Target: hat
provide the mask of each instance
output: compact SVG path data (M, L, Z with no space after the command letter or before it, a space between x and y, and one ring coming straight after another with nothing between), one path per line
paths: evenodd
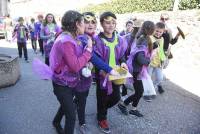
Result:
M141 19L137 19L134 21L134 25L132 26L137 27L141 27L143 22L143 20Z

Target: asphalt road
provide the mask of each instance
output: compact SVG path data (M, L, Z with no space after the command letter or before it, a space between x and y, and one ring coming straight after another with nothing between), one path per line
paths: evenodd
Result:
M0 134L57 134L51 123L59 105L52 91L52 86L51 81L40 80L39 78L32 73L31 62L35 56L43 60L43 57L39 54L34 54L32 50L28 49L30 63L26 63L23 58L19 60L21 68L21 76L19 81L13 86L0 89ZM165 93L161 95L157 95L156 99L151 102L145 102L142 98L138 107L140 111L145 115L142 119L134 116L128 116L122 115L116 106L109 110L108 116L111 132L113 134L200 134L200 98L183 89L169 80L166 80L164 85ZM87 100L86 115L87 124L91 134L101 134L97 126L96 117L96 108L95 85L92 85L91 87L89 96ZM13 54L17 55L17 51L16 47L6 48L4 42L0 40L0 53ZM76 133L78 134L78 125L76 125Z

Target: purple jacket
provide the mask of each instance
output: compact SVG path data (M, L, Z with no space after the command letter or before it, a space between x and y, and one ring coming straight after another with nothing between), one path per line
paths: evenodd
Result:
M96 36L95 39L94 51L102 58L105 63L109 64L110 48L104 44L103 40L98 36ZM125 40L121 37L117 35L118 40L118 44L115 47L115 56L116 64L119 65L120 65L120 61L123 57L125 53L127 46L127 44ZM112 83L109 81L107 81L106 85L104 84L105 82L106 77L104 76L99 72L98 76L95 76L100 79L100 83L101 89L103 89L108 90L108 94L112 93Z
M54 82L60 85L67 86L73 88L78 91L81 92L89 89L91 82L91 77L87 78L83 77L81 74L81 70L91 58L91 53L84 49L83 45L78 45L72 37L64 33L62 33L62 34L58 36L54 44L50 53L50 65L51 69L53 72L53 78L52 78ZM73 50L73 55L69 52L72 52ZM74 57L69 57L72 56Z
M55 39L55 35L61 31L61 28L57 25L55 23L55 26L54 31L50 31L48 27L49 26L42 27L40 32L40 36L42 40L43 38L43 45L44 49L45 57L49 57L49 54L53 45ZM50 36L51 32L55 32L54 36Z

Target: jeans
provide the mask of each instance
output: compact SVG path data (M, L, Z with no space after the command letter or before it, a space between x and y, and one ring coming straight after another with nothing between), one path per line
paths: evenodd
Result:
M17 42L18 48L19 57L21 58L22 56L22 49L23 51L25 60L29 60L28 59L27 49L26 44L27 46L26 42Z
M59 100L60 106L56 115L54 119L55 122L59 122L59 124L64 114L65 118L65 123L64 130L65 134L74 134L75 123L76 117L75 106L73 102L73 98L75 93L74 94L74 89L70 88L70 87L58 85L55 83L53 83L54 93L56 95L58 102Z
M153 77L151 76L155 74L155 78L153 80L152 78L155 87L159 86L159 84L160 86L163 80L163 75L162 68L158 67L154 67L150 66L148 68L148 72L151 77Z

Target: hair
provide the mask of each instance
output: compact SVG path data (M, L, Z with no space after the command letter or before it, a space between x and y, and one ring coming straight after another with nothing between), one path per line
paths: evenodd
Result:
M36 17L41 18L43 18L43 16L44 15L40 14Z
M17 22L24 21L23 17L19 17L18 20L19 21Z
M167 13L163 13L160 15L160 19L165 18L169 19L169 15Z
M139 30L139 27L134 27L134 28L130 35L130 40L129 40L127 49L125 53L127 57L129 55L131 50L131 46L136 37L137 34Z
M53 20L52 23L56 24L55 18L53 14L52 13L48 13L45 17L43 24L45 27L48 23L47 17L50 15L53 16Z
M158 23L157 22L155 26L157 27L155 28L165 29L165 24L163 22L159 22Z
M83 15L89 15L95 17L95 14L92 12L84 12Z
M116 15L114 13L107 11L109 12L105 12L100 15L100 22L103 23L104 19L105 19L110 16L111 17L115 18L116 19L117 19Z
M80 13L76 11L70 10L66 12L65 13L61 20L62 28L63 31L67 31L74 35L76 34L77 28L76 24L77 22L80 23L83 19L83 15Z
M34 22L36 20L33 18L31 18L31 22Z
M128 20L126 23L126 27L128 24L132 24L133 26L133 21L132 20Z
M137 40L137 45L141 45L142 42L146 40L147 42L148 48L150 53L152 51L153 47L152 41L151 40L149 36L152 35L155 29L155 24L151 21L145 21L142 25L142 26L136 36Z

